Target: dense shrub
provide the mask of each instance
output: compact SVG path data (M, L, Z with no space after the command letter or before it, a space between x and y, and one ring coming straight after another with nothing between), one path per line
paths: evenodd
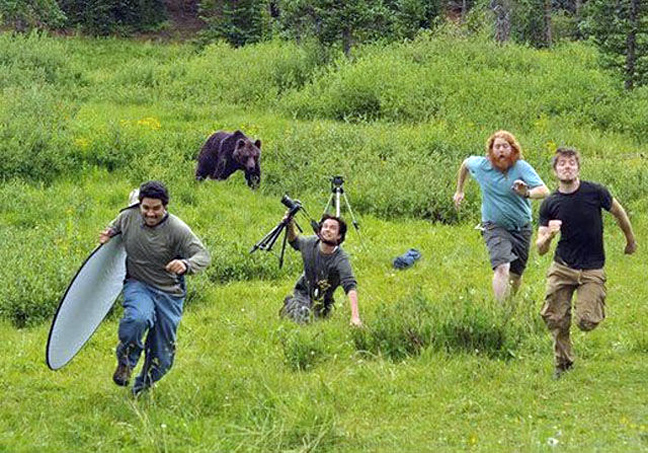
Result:
M70 64L67 54L68 49L64 42L55 39L40 32L35 31L25 35L13 35L6 33L0 33L0 89L11 87L31 88L45 84L55 84L62 88L70 88L74 86L83 85L85 81L81 72L74 68Z
M76 26L87 32L97 35L106 35L117 32L130 33L134 31L141 31L148 30L158 25L166 19L166 10L163 0L95 0L91 2L83 0L58 0L60 7L67 16L66 25L71 26Z
M301 199L327 199L330 176L337 173L346 177L349 198L359 213L373 213L382 217L412 216L441 222L474 221L479 217L477 192L469 192L465 209L455 212L451 202L457 166L465 156L482 153L485 139L496 129L507 128L517 135L523 146L525 156L549 183L552 179L548 159L558 145L580 147L586 159L603 159L588 166L585 176L613 186L620 200L635 201L645 193L641 173L645 167L640 152L648 132L648 92L642 89L625 94L612 77L598 69L596 49L582 44L569 44L547 52L514 45L498 46L479 36L466 38L446 30L435 35L425 34L412 42L359 48L355 60L339 59L329 63L317 46L271 41L236 49L221 43L199 50L183 46L140 45L118 40L61 40L37 34L23 36L0 35L0 84L4 88L0 110L0 148L6 157L0 164L2 178L21 177L36 181L51 181L65 173L72 174L86 168L101 167L112 171L125 170L133 182L157 173L169 178L191 177L194 158L207 136L216 129L240 130L263 141L263 193L277 197L286 192ZM211 278L222 280L265 272L247 263ZM620 177L625 161L632 162L629 179ZM610 152L622 157L615 162L606 161ZM185 173L174 177L178 167Z
M23 32L29 30L45 28L56 28L61 26L65 22L66 17L55 0L0 0L0 24L10 27L16 31Z
M207 47L186 65L186 72L182 77L175 80L168 90L171 97L202 104L226 103L247 106L273 106L278 96L287 90L299 88L309 81L324 57L315 46L300 46L275 40L235 49L224 43L213 44Z
M354 61L341 61L303 90L285 97L281 105L288 113L305 118L323 117L334 119L356 120L379 119L410 122L446 121L450 124L471 124L495 128L505 125L513 129L528 129L536 118L543 114L554 116L577 113L588 118L590 109L595 106L600 98L618 94L612 80L596 69L594 51L582 45L567 46L551 53L515 46L502 47L481 38L440 37L424 34L412 43L396 44L385 47L369 47Z

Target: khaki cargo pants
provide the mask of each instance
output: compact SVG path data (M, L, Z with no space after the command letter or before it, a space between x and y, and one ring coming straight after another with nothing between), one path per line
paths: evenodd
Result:
M555 362L557 367L565 367L571 365L574 359L570 337L570 330L572 315L572 306L571 302L574 291L577 293L574 305L575 319L578 326L582 331L589 331L595 328L605 317L606 277L603 269L583 270L574 269L553 261L547 273L547 286L544 306L540 313L553 337Z

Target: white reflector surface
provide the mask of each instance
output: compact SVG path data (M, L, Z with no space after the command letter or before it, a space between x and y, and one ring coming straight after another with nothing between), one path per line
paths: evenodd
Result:
M85 261L70 284L61 301L53 320L48 339L46 354L46 360L49 367L54 370L59 369L68 363L91 337L111 308L122 289L123 283L126 273L126 254L120 234L111 238L108 243L98 246Z

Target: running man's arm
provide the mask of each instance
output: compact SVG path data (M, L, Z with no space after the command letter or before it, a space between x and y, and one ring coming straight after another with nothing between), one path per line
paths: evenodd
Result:
M622 206L617 200L613 198L610 212L615 218L626 239L625 254L632 254L637 250L637 245L631 224L626 212Z
M453 197L453 200L456 208L458 209L460 205L464 198L464 187L469 171L467 164L467 159L462 162L462 163L458 171L457 184L456 191Z
M101 232L99 236L99 240L100 244L104 244L108 242L114 234L114 230L112 228L108 227Z
M546 187L547 186L543 184L541 185L533 188L528 191L528 198L533 199L542 199L547 197L550 193L549 189Z
M557 235L560 230L561 224L562 222L559 220L550 220L548 226L540 226L538 230L538 236L536 244L538 250L538 254L541 256L547 253L550 247L553 238Z
M531 199L542 199L547 197L550 193L550 192L534 168L527 161L520 161L520 168L522 179L515 180L512 189L520 196Z

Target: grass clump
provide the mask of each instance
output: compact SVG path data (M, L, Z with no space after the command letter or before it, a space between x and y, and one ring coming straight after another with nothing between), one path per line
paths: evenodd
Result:
M353 338L356 350L387 357L395 362L419 355L426 349L441 350L451 353L465 352L500 359L510 359L526 332L517 324L509 321L510 314L502 307L487 304L469 297L446 297L439 301L434 301L419 291L392 304L382 303L376 311L375 320L367 329L354 331Z
M317 365L332 355L332 346L336 341L327 331L322 323L317 323L306 328L302 326L291 326L280 331L279 337L283 350L286 363L291 370L296 371L308 371L313 369Z

